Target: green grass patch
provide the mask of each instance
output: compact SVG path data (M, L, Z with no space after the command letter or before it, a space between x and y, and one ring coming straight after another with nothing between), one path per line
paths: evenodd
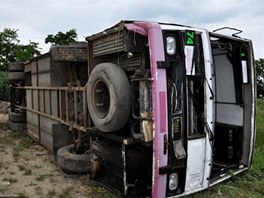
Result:
M36 144L33 140L28 137L24 135L21 136L20 134L20 140L18 144L19 145L16 145L13 149L13 157L16 158L20 157L21 156L21 152L22 152L27 149L28 149L32 146ZM15 136L14 138L16 138Z
M71 194L71 188L67 188L64 190L59 194L58 193L58 198L71 198L72 197Z
M0 186L0 195L5 193L7 190L7 188L3 186Z
M40 175L35 178L37 182L38 181L42 181L48 176L46 175Z
M0 123L0 130L5 131L9 129L9 126L7 122L3 122L5 123Z
M27 175L32 175L32 171L30 169L26 169L23 174L24 175L29 176Z
M255 147L254 156L253 166L251 172L254 174L264 174L264 100L258 100L257 102L257 106L256 125L256 143Z
M31 169L30 169L25 165L23 165L19 164L18 167L20 171L24 171L23 175L31 175L32 173Z
M12 183L16 183L19 181L15 178L11 177L6 177L2 180L5 181Z
M57 194L55 190L52 190L48 192L46 196L47 198L51 198L56 197Z
M27 197L25 192L21 192L17 193L18 196L21 197Z

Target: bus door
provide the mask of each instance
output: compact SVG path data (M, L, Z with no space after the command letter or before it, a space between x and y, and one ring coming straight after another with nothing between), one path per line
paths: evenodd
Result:
M186 107L187 117L186 121L187 125L187 160L185 193L196 191L200 189L208 187L208 179L210 174L212 155L213 139L212 124L213 124L212 120L213 103L214 95L212 87L212 77L210 57L210 52L203 46L208 46L208 37L206 32L196 32L188 29L185 33L185 44L184 49L185 53L186 83Z

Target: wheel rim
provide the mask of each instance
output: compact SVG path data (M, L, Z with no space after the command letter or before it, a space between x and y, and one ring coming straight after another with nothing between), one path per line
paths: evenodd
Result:
M109 111L110 107L110 95L109 90L107 84L103 81L99 80L95 83L93 91L93 104L94 110L97 115L99 118L103 118L106 117Z

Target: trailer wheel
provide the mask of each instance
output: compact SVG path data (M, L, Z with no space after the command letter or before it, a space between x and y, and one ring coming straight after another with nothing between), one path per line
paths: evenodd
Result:
M10 63L8 67L9 71L24 71L24 65L21 63Z
M9 81L14 81L25 80L25 73L23 72L10 72L8 73L9 79Z
M26 128L26 123L17 123L9 121L9 128L13 131L20 133L21 133L25 132Z
M24 112L18 112L20 113L14 112L9 112L9 119L11 122L18 123L25 123L26 121L26 113Z
M130 87L129 82L125 73L123 69L112 63L101 63L96 66L91 73L89 77L87 91L87 100L89 113L92 120L95 125L100 131L107 132L111 132L116 131L124 127L130 115L131 101Z
M75 174L87 173L91 171L91 166L90 157L91 155L89 151L83 154L76 154L74 150L74 146L73 144L62 147L58 150L57 155L57 162L60 168L67 173L77 173Z

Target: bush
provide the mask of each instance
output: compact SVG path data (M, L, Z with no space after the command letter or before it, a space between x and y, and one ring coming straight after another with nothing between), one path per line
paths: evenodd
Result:
M6 72L0 71L0 100L4 101L8 101L9 99L9 92L8 77L8 72Z

